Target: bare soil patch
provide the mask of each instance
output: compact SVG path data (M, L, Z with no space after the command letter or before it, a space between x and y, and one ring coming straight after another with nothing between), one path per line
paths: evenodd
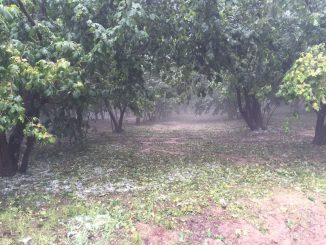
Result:
M174 230L168 230L162 227L145 224L138 224L137 229L144 243L149 245L172 244L181 244L181 242L187 242L190 244L233 244L250 245L254 244L261 245L269 244L292 245L301 244L310 245L321 245L326 244L326 208L322 203L315 201L311 201L299 193L282 193L274 193L271 197L257 201L254 211L257 215L257 222L250 222L241 218L233 218L228 215L227 211L214 207L204 210L201 214L192 216L179 220L178 227Z

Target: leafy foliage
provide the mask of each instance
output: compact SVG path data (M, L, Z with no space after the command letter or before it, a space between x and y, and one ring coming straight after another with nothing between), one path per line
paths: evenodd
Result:
M108 111L116 132L121 132L125 113L128 109L136 114L155 114L162 115L171 111L171 107L198 95L197 104L198 112L208 110L213 107L218 111L230 111L235 114L239 112L252 130L265 129L268 119L264 118L264 111L270 111L271 104L278 104L279 100L275 95L285 74L301 52L309 46L323 43L326 37L325 24L325 1L284 0L278 3L274 1L174 0L167 1L127 0L45 1L20 0L12 1L0 1L0 73L1 77L0 92L0 131L8 137L10 147L20 149L24 136L24 129L33 118L37 118L49 131L58 136L74 138L78 141L85 137L88 126L87 117L90 111ZM311 103L315 110L324 99L318 91ZM38 130L32 130L36 135L28 134L26 138L37 139ZM198 82L197 76L205 79Z
M76 91L80 91L83 87L83 85L80 81L76 82L72 79L78 79L78 72L72 70L73 69L67 61L63 59L53 62L45 60L40 60L34 65L30 64L26 59L22 58L20 52L12 46L3 46L1 50L3 57L7 57L7 62L5 63L3 58L3 68L2 77L6 79L1 82L2 89L1 112L2 117L1 118L2 123L0 126L2 132L5 132L19 122L23 123L30 118L24 116L25 110L24 103L27 103L23 99L26 93L32 93L39 98L39 103L50 98L57 97Z
M146 223L150 227L157 226L171 230L189 229L190 235L194 232L193 228L184 226L185 219L190 221L202 214L204 219L212 217L208 210L218 211L218 223L227 222L228 218L247 221L258 230L266 225L267 220L257 210L257 205L263 205L272 196L284 193L284 200L289 200L289 213L293 216L293 199L289 199L295 192L300 207L308 202L315 207L319 216L321 210L325 210L321 201L325 201L326 193L326 176L324 159L326 152L324 148L316 148L303 139L298 142L304 123L299 121L297 126L286 135L281 131L255 133L231 130L240 122L189 121L186 128L147 126L132 128L126 133L129 141L121 141L121 137L114 134L104 135L97 134L87 151L76 151L73 146L44 146L38 150L31 169L31 175L5 179L0 182L0 192L2 196L0 217L5 235L0 237L0 243L14 243L24 237L31 236L32 242L46 244L57 243L82 244L113 243L123 240L128 244L135 244L136 234L139 223ZM310 209L296 213L303 219L308 215L312 219ZM264 214L269 216L274 221L273 213L267 213L264 208ZM204 235L203 241L207 238L205 230L200 230ZM193 244L191 237L186 236L186 240ZM274 205L285 208L285 203ZM225 239L232 239L232 235L227 235ZM283 211L282 219L287 217ZM149 147L151 151L143 151ZM308 197L316 200L308 201ZM267 234L274 231L266 230ZM197 130L191 130L194 125ZM28 188L21 188L24 184Z
M48 133L46 128L40 123L38 118L32 118L30 122L28 122L24 130L24 134L28 137L35 137L39 142L48 143L55 143L55 139L54 136Z
M319 44L321 45L314 46L300 56L296 61L290 70L289 70L284 78L284 81L280 88L278 95L286 98L287 100L292 101L297 98L301 98L305 101L307 105L313 108L314 110L319 111L322 106L326 104L326 50L324 44Z

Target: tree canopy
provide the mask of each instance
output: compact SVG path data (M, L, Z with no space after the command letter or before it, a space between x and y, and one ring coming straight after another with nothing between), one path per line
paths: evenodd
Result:
M314 143L319 144L325 144L325 138L326 128L324 123L326 112L326 53L325 44L321 44L312 47L306 52L301 55L295 62L291 69L287 73L284 78L284 81L280 88L278 95L285 97L289 102L300 97L306 104L307 109L313 108L317 113L318 116L316 128Z
M280 86L280 90L279 95L286 97L290 101L300 97L305 101L308 107L312 107L314 110L319 111L326 103L326 53L325 44L314 46L300 56L295 62L291 68L286 74L284 78L284 83Z
M290 100L296 97L301 97L316 110L320 111L325 103L324 81L325 77L326 3L322 0L311 1L299 0L266 1L180 0L159 1L137 0L91 0L81 1L58 0L54 1L10 0L0 0L0 175L12 175L18 171L26 172L29 155L35 142L52 143L55 137L70 137L80 141L86 136L87 114L108 111L115 132L122 132L124 115L129 110L139 117L150 119L166 116L171 110L171 106L197 97L197 107L208 111L214 105L217 111L228 111L233 115L240 115L251 130L266 129L268 118L264 118L264 111L280 102L276 92ZM297 57L313 45L305 55Z

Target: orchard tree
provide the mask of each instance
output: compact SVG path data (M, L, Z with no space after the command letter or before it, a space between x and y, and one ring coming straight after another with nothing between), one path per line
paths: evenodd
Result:
M287 73L280 88L278 95L283 97L291 102L298 98L302 99L306 103L307 109L312 108L317 113L317 120L315 130L315 135L313 143L319 145L326 145L326 127L325 123L326 109L326 52L325 43L311 47L307 52L302 54L295 62L291 69Z
M16 5L0 5L0 22L2 26L1 30L0 57L0 169L0 176L9 176L13 175L18 171L23 173L27 171L29 157L35 141L50 143L54 141L54 137L48 133L46 129L42 124L40 118L41 109L47 104L59 101L64 98L78 96L78 91L83 90L83 84L80 80L79 71L66 60L52 55L55 43L58 41L57 37L42 20L45 14L44 9L38 6L37 10L39 21L32 18L25 4L18 0Z
M0 91L1 95L0 106L1 117L0 122L0 146L1 150L0 157L0 170L1 176L12 175L18 170L25 173L27 169L28 159L34 143L37 140L45 142L53 142L53 137L47 133L46 129L39 121L40 111L45 104L53 97L63 96L71 91L82 88L82 82L74 83L70 76L75 73L67 61L60 59L55 62L43 60L40 60L33 65L23 58L20 52L9 44L0 48L1 58L1 82ZM21 145L25 136L27 139L26 147L21 158Z
M187 43L186 48L181 48L184 59L177 59L191 64L193 69L200 73L208 75L208 78L217 77L216 82L225 83L224 87L228 88L230 97L236 97L238 109L246 123L251 130L266 129L268 119L264 118L264 111L268 111L272 104L277 105L278 101L275 95L284 75L298 56L308 44L314 43L319 39L323 39L325 31L322 27L325 19L325 1L304 1L286 0L278 2L274 1L259 1L255 0L245 1L236 0L232 1L219 1L215 0L203 1L179 1L177 5L181 12L176 16L183 16L176 26L181 26L181 30L176 43Z
M275 52L279 48L274 41L280 36L273 22L273 17L270 12L271 4L264 1L220 1L216 0L202 1L190 1L179 2L180 14L183 18L180 22L182 31L178 37L177 42L187 44L185 50L180 54L186 58L178 60L185 61L194 70L200 74L206 75L208 80L213 80L218 83L224 83L224 88L228 88L228 98L237 98L238 109L248 126L252 130L265 129L266 125L263 120L261 104L266 102L264 98L276 91L277 85L283 76L280 68L281 64Z
M227 74L229 74L223 82L229 84L229 93L235 93L238 109L243 119L251 130L267 129L267 120L265 120L263 112L267 108L263 108L263 104L270 106L271 102L281 80L284 72L283 61L289 57L280 57L285 53L283 47L287 45L287 40L283 39L282 24L277 18L281 18L283 13L283 9L274 10L275 6L274 2L256 1L236 1L226 5L224 13L225 15L225 34L228 41L227 47L230 63L226 66Z
M137 111L137 101L141 93L144 89L144 80L143 76L147 60L149 42L146 24L152 17L145 12L141 4L134 1L112 1L110 5L104 5L100 7L100 11L101 17L90 19L86 22L93 36L92 43L92 48L89 54L89 62L87 69L89 75L88 79L92 81L97 95L102 99L111 118L115 132L122 132L123 118L128 107ZM112 14L108 15L101 8L107 9ZM119 111L118 116L113 112Z

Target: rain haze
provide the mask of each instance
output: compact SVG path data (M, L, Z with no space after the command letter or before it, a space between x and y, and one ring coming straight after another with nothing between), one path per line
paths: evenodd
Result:
M135 245L237 245L264 245L268 244L293 245L326 245L326 0L321 0L107 0L0 0L0 244L45 245L61 244L74 245L126 244Z

